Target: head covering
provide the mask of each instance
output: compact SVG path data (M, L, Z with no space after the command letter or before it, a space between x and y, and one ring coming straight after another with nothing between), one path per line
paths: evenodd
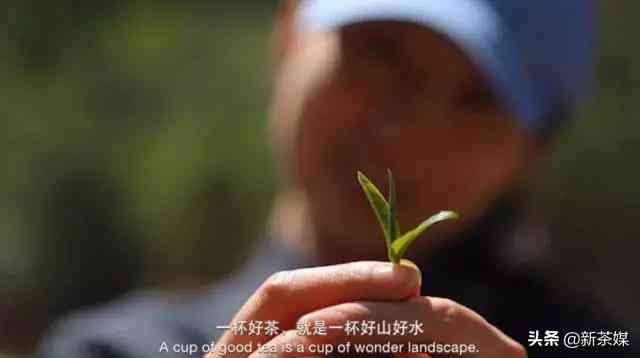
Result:
M548 133L569 117L582 97L587 93L591 80L595 43L596 4L594 0L540 0L528 1L506 0L302 0L297 15L297 23L302 31L324 31L359 22L391 20L412 22L426 27L447 37L465 52L490 82L498 97L526 128L541 134Z

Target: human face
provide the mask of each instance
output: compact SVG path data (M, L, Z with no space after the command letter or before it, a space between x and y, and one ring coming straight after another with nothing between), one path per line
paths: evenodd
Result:
M447 39L421 26L399 22L367 22L347 26L334 32L315 35L298 34L283 59L276 80L272 110L272 128L286 178L306 195L314 229L333 243L334 248L352 248L356 244L366 245L381 234L366 200L356 180L356 170L364 171L375 183L384 184L387 167L392 170L396 178L400 221L404 229L411 227L438 210L448 209L460 211L463 221L453 224L442 224L430 241L432 244L482 217L496 198L520 180L534 147L534 140L520 129L517 123L499 102L485 80L466 56ZM422 239L423 247L428 247L429 240Z

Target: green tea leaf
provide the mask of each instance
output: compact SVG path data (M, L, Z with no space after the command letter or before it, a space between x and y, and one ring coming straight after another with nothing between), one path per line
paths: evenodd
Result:
M389 260L394 263L399 263L402 258L411 244L415 239L432 225L441 221L451 219L458 219L458 214L452 211L442 211L432 216L410 231L402 235L397 215L397 198L395 181L392 173L388 168L389 203L385 198L380 191L362 172L358 171L357 176L359 182L362 187L383 231L388 253Z
M456 219L460 217L456 212L450 211L440 211L440 212L430 217L413 229L407 232L392 243L392 248L395 252L399 258L402 258L413 241L421 234L432 225L442 221L452 219Z
M365 193L370 204L374 211L382 229L388 248L391 244L391 237L389 234L388 220L389 222L389 204L380 191L362 172L358 171L357 176L359 182Z
M387 220L388 226L389 238L388 242L392 244L388 246L388 255L391 262L398 262L400 258L397 251L393 247L393 243L400 234L399 229L397 223L397 204L395 182L392 172L388 169L387 171L388 177L389 199L389 214Z

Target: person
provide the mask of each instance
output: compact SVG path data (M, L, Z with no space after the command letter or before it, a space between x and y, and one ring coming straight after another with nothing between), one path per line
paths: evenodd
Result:
M573 113L588 89L594 51L596 11L594 1L428 0L303 0L282 2L276 21L274 35L274 83L270 114L270 135L279 165L280 189L273 211L272 222L253 259L244 268L198 294L185 297L144 291L107 306L79 313L57 324L40 346L39 357L147 357L189 355L183 345L206 347L210 341L217 344L209 357L225 356L220 348L264 345L277 348L276 356L301 356L311 353L286 352L286 343L309 347L314 343L369 342L476 344L478 357L632 355L631 347L591 347L572 351L549 339L537 345L530 339L536 334L551 336L569 332L621 330L621 326L585 297L573 294L544 275L544 259L549 247L543 221L531 211L525 182L550 149L552 138ZM360 170L381 184L389 167L397 179L398 216L405 230L441 208L459 211L461 220L439 224L411 248L409 257L417 264L417 268L387 263L382 234L354 174ZM312 321L343 326L347 321L422 320L425 331L410 336L349 336L341 329L328 330L327 335L301 335L296 329ZM277 322L280 335L233 334L229 326L250 321ZM247 352L231 352L226 356L249 357ZM252 357L269 354L253 351Z

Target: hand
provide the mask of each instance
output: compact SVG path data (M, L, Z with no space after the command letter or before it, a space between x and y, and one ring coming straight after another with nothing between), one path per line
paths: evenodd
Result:
M274 345L279 348L289 343L294 347L300 344L307 347L313 344L367 343L421 343L475 344L479 351L475 357L527 357L525 349L473 311L449 299L417 296L420 291L421 279L419 271L412 267L384 262L364 261L331 266L310 268L280 272L272 276L253 294L236 315L232 322L243 321L259 321L276 320L283 332L276 337L265 336L234 335L228 330L217 343L217 347L252 343L254 348L259 344ZM295 330L297 323L323 321L329 325L343 325L347 321L373 320L378 322L400 320L412 322L417 319L424 323L424 333L416 336L347 336L343 330L329 329L326 336L317 335L299 336ZM278 350L277 357L300 357L301 353ZM254 351L250 356L255 357L275 356L273 354ZM225 356L243 357L249 354L229 354ZM211 358L221 356L211 352L207 357ZM303 356L315 356L306 352Z

